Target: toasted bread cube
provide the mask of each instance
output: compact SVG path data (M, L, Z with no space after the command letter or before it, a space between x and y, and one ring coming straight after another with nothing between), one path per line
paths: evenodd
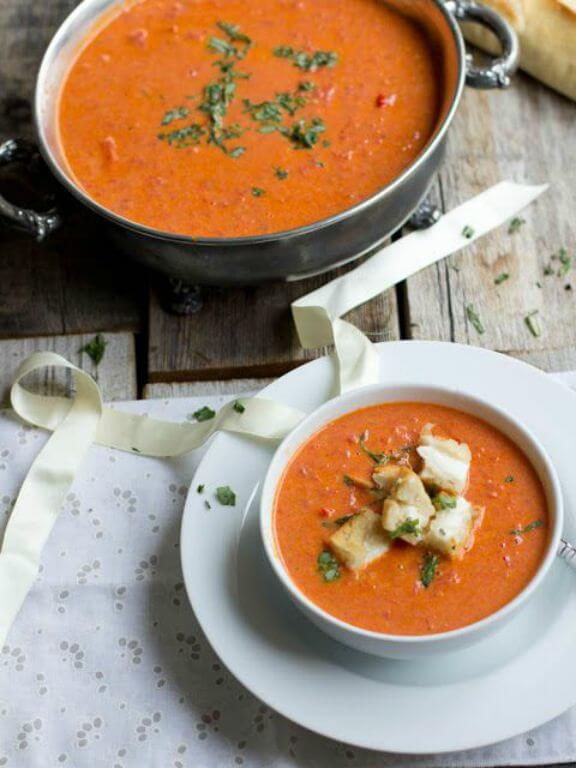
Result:
M330 546L339 559L351 570L360 570L388 551L390 544L389 538L383 530L381 522L381 516L369 508L364 508L343 525L330 538Z
M419 476L413 470L408 469L402 472L392 487L389 496L383 503L382 524L385 530L391 533L410 521L415 521L417 524L415 533L403 533L398 537L411 544L415 545L422 541L423 536L435 511L432 503Z
M414 523L415 533L403 533L397 537L413 545L417 545L422 541L424 533L428 526L429 518L415 507L408 505L401 504L391 498L385 500L383 507L382 525L385 530L391 533L400 529L403 524Z
M438 512L432 521L423 541L426 545L454 559L460 559L472 545L474 533L482 518L483 508L475 507L463 497L457 497L456 506Z
M382 465L376 467L372 476L373 481L377 488L388 494L391 492L395 484L400 478L410 474L412 470L408 467L390 463Z
M419 475L426 485L459 494L464 492L467 486L471 459L471 453L467 444L459 443L455 440L435 437L432 432L433 425L427 424L422 431L420 439L420 445L416 450L424 461L424 466Z

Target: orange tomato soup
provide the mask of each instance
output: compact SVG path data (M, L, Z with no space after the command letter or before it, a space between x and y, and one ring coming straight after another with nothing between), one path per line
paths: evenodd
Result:
M442 406L418 403L393 403L366 408L348 414L331 423L309 439L289 463L277 492L274 514L276 544L283 563L297 588L320 608L343 621L373 631L404 635L420 635L452 630L483 619L511 601L532 579L544 556L548 539L548 514L544 490L538 476L523 452L501 432L474 416ZM435 577L427 588L421 583L422 565L427 549L396 540L387 552L361 571L353 572L343 567L339 578L326 582L318 565L318 554L327 549L333 521L371 503L375 512L380 505L367 490L345 484L342 477L346 474L370 480L375 464L360 447L357 437L367 431L370 450L387 453L417 444L422 427L431 422L440 434L468 444L472 454L469 485L464 496L473 504L484 507L485 513L471 549L458 561L440 556ZM529 526L524 534L515 533Z
M62 87L59 116L60 141L70 174L89 196L118 215L161 230L201 237L247 236L288 230L332 216L360 202L394 179L416 158L430 138L437 122L440 86L431 43L423 29L379 0L143 0L120 5L118 13L94 30L81 49Z

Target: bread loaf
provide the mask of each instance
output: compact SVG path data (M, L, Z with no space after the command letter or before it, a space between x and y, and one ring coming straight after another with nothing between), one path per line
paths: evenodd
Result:
M576 0L482 0L483 4L488 5L507 19L518 33L521 47L520 65L522 69L541 81L576 101ZM498 49L492 35L476 24L464 24L464 33L467 40L492 53L496 53Z

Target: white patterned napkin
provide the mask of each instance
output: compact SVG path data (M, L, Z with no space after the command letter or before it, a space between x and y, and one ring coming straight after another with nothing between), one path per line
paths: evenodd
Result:
M43 568L0 654L0 765L12 768L202 768L246 766L257 768L376 768L382 766L418 766L432 768L547 764L576 761L576 711L571 711L544 727L491 748L437 757L405 757L359 750L319 737L285 720L253 697L223 668L203 637L189 607L182 582L178 549L180 521L190 479L204 451L169 461L140 457L92 446L44 552ZM0 534L31 462L47 438L43 432L22 426L9 413L0 413ZM201 404L219 407L232 397L209 397L121 404L122 409L177 420L187 419ZM565 374L562 379L576 388L576 374Z

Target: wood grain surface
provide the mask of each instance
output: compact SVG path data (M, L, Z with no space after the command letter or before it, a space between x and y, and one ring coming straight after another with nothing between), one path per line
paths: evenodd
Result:
M550 258L563 247L574 258L576 185L576 109L573 103L520 74L508 92L467 91L449 135L448 155L433 192L445 210L502 178L551 183L550 191L525 214L526 223L512 236L504 228L351 313L350 319L378 340L402 338L453 340L507 352L547 369L576 367L576 339L572 269L558 277L559 262ZM140 391L148 384L275 376L309 359L312 354L299 349L290 317L289 302L327 280L326 276L298 283L232 290L205 289L200 311L186 319L168 314L159 301L158 281L113 251L97 223L73 207L67 226L44 246L0 228L0 339L21 339L25 349L28 337L57 336L105 331L135 333ZM32 136L30 103L35 76L44 48L62 19L76 4L76 0L53 0L49 3L35 3L30 0L4 0L0 5L0 136ZM480 334L469 321L468 305L478 314L485 330ZM532 312L539 336L531 333L524 318ZM498 286L493 281L504 271L510 277Z
M549 190L522 214L525 223L513 234L505 226L455 255L407 280L406 301L410 314L408 331L411 338L445 340L473 344L542 362L548 359L542 352L561 352L565 365L576 366L576 326L574 322L576 295L574 264L576 257L576 218L569 212L576 209L576 161L576 126L576 108L573 103L555 94L524 75L517 75L513 89L507 92L467 92L449 137L448 159L440 174L436 194L444 208L448 209L501 179L550 184ZM467 317L467 306L472 306L486 329L479 334ZM555 257L564 247L571 262L566 267ZM527 327L526 318L532 312L536 327L537 336ZM506 273L510 277L497 285L494 280Z

